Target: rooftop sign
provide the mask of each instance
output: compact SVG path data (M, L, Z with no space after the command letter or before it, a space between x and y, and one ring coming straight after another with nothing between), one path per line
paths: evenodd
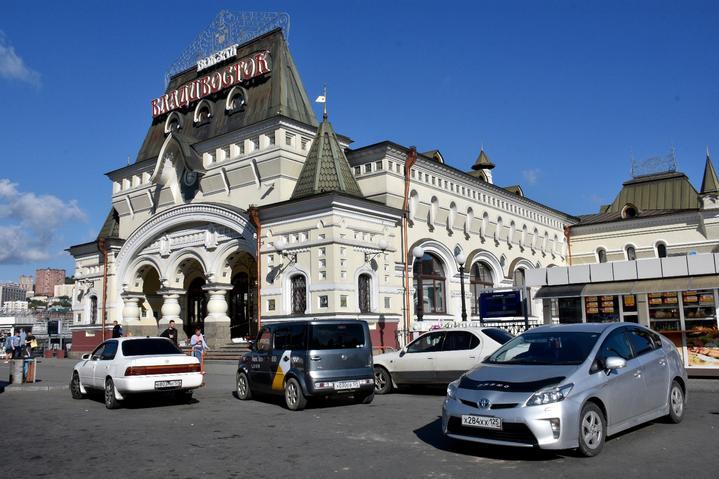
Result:
M254 53L222 69L191 81L164 95L151 101L152 114L154 118L180 108L186 107L192 103L212 94L237 84L245 82L271 72L271 57L270 52L265 50ZM202 68L207 68L231 57L226 51L235 48L236 55L236 46L234 45L198 62L198 72L200 69L200 63L205 62Z
M198 61L197 64L197 72L201 71L224 61L228 59L237 55L238 44L234 44L207 57Z

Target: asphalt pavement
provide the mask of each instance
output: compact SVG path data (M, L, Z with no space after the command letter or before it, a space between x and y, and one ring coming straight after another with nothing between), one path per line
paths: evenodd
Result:
M6 471L21 471L22 477L125 477L182 478L289 477L344 478L366 477L389 478L516 478L521 477L562 478L592 477L713 478L719 469L719 380L690 380L689 403L686 419L679 425L656 421L609 439L598 458L580 458L569 452L559 454L528 449L502 448L452 442L441 435L439 415L445 391L417 389L377 397L371 405L357 405L340 402L313 404L303 412L289 412L278 399L239 401L233 396L234 363L209 363L205 387L197 390L192 404L177 405L161 397L130 401L122 410L106 410L100 396L74 401L66 388L74 360L46 359L38 367L41 389L9 385L1 395L3 464ZM0 379L8 379L8 366L0 363Z

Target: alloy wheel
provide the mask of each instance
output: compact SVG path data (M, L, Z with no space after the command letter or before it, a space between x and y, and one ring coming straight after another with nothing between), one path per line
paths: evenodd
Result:
M296 405L298 401L298 391L294 382L288 382L286 389L286 398L288 403L292 406Z
M602 440L603 428L602 420L596 412L592 410L588 410L585 414L582 420L582 433L585 444L591 449L595 449L600 446Z
M681 417L683 413L684 403L683 393L681 389L678 385L674 384L672 388L670 397L671 399L671 406L672 410L677 417Z

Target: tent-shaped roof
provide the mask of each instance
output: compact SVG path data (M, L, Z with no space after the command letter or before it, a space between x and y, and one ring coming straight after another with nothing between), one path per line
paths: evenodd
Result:
M705 167L701 189L701 194L715 194L719 193L719 181L708 152L707 153L706 162Z
M493 169L495 166L495 164L491 162L486 154L482 148L475 162L472 167L473 170L489 169Z
M353 175L349 164L330 123L325 116L319 127L300 174L291 198L295 199L332 191L341 192L360 197L364 197Z

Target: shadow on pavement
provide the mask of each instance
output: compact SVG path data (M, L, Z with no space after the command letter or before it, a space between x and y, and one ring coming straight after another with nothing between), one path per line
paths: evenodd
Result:
M368 407L373 407L372 402L368 405L361 404L357 404L351 395L331 398L318 397L309 399L305 410L334 408L347 406ZM288 410L285 404L284 396L280 395L256 393L253 392L253 398L249 401L254 401L278 407L283 409ZM239 401L236 390L231 392L232 397Z
M166 407L198 404L201 402L194 397L190 400L179 400L171 393L143 394L128 396L120 403L120 409L137 409L160 408ZM104 405L104 397L102 391L89 391L85 399L100 403Z
M413 431L417 438L429 445L441 450L469 456L481 457L500 460L533 461L544 461L561 459L563 456L551 451L546 451L532 448L510 447L488 445L466 441L460 441L446 436L442 433L441 426L441 418L437 417L435 420L420 428Z

